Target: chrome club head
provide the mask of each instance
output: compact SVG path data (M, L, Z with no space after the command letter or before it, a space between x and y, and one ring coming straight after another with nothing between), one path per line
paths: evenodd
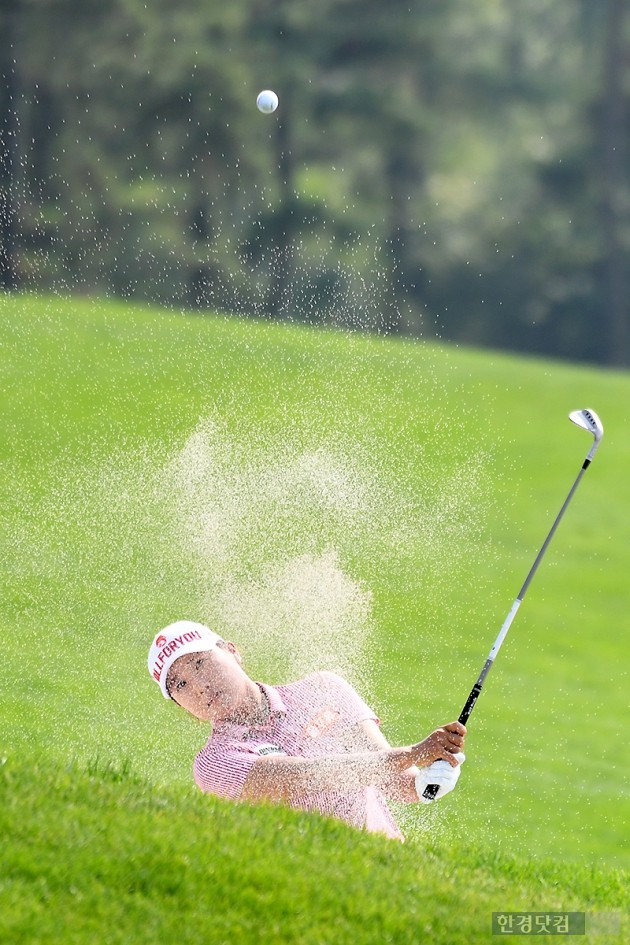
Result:
M604 430L603 425L595 411L585 408L585 409L573 411L569 415L570 420L577 425L589 432L594 438L594 442L586 460L591 460L603 436Z

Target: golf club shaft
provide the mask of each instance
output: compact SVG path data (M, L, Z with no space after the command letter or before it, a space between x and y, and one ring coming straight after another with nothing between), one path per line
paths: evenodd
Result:
M486 677L499 651L539 565L562 518L576 490L587 467L587 463L585 461L550 530L509 612L493 645L480 674L470 693L458 720L464 725L468 721L481 690Z
M492 647L476 682L471 691L459 717L459 722L464 724L468 721L483 686L486 677L492 666L536 571L563 516L586 470L590 464L595 450L591 449L584 462L577 477L570 490L513 604ZM439 786L434 784L428 784L422 796L430 801L436 796Z

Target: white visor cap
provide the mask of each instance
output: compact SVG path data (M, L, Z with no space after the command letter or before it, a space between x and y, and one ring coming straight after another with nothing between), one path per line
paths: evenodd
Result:
M149 673L159 685L165 698L170 698L166 685L167 676L170 667L179 657L191 653L210 651L216 647L218 643L223 642L223 638L202 624L191 621L183 620L174 623L161 630L155 638L150 648L148 659L148 665Z

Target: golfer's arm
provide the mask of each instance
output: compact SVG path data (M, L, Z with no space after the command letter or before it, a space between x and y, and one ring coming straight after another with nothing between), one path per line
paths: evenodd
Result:
M286 802L311 794L328 791L351 793L372 784L385 790L392 780L409 766L408 749L389 749L331 755L320 758L306 758L275 755L260 758L252 765L240 797L250 800L268 800Z
M382 790L388 799L405 803L415 803L419 800L414 781L419 770L414 764L404 770L396 773L391 781L382 786ZM392 748L382 732L380 726L373 720L366 720L357 727L357 735L356 740L357 746L364 745L367 750L386 750Z
M261 758L254 763L246 780L241 797L253 800L265 799L286 802L301 796L322 791L352 792L371 785L379 787L389 799L414 804L418 799L415 784L415 777L418 770L410 761L408 748L392 748L374 720L367 720L353 728L347 753L312 759L274 755Z

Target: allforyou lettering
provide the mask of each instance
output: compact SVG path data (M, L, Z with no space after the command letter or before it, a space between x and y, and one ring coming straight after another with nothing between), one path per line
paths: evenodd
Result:
M199 631L189 631L167 643L158 654L154 665L153 674L154 678L159 682L165 661L183 645L197 640L201 640L201 635Z

